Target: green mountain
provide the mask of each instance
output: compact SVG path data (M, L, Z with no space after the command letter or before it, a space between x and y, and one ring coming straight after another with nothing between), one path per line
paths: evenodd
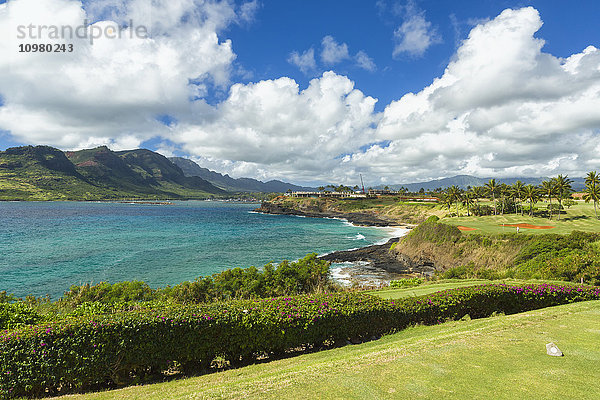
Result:
M160 154L144 149L114 152L104 146L92 149L70 152L66 152L47 146L26 146L12 148L0 153L0 200L91 200L132 198L141 199L199 199L223 195L227 193L198 177L186 177L181 169Z
M185 175L189 177L200 177L216 186L228 191L237 192L259 192L268 193L277 192L281 193L289 190L296 191L307 191L316 190L313 188L300 186L277 180L273 180L265 182L250 178L233 178L226 174L224 175L210 170L206 168L201 167L191 160L179 157L172 157L168 159L181 168Z

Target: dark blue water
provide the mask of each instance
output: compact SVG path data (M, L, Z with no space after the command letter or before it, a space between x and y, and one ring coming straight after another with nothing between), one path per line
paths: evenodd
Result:
M165 205L69 202L0 202L0 289L21 296L29 295L59 297L73 284L142 280L154 287L163 287L235 267L261 266L270 261L295 260L311 252L321 253L365 246L386 238L390 235L389 230L374 228L355 227L342 221L334 220L260 214L250 212L259 205L216 202L188 201Z

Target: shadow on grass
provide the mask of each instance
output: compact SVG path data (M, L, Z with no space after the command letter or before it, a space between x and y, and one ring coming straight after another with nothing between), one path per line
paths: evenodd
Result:
M578 216L574 216L565 218L561 218L561 221L571 221L582 220L586 220L593 219L589 216L583 215L576 215Z
M382 335L369 338L353 339L336 342L331 341L316 345L303 346L281 352L261 353L256 353L245 359L241 357L237 360L228 360L223 357L218 357L212 360L209 367L198 363L190 363L186 365L176 364L169 369L164 371L149 368L132 373L129 377L121 377L122 383L118 384L108 380L102 383L98 383L76 390L63 390L49 391L40 397L47 398L77 394L99 393L131 387L149 385L208 375L228 370L233 370L253 365L259 365L275 361L347 346L359 344L381 339Z

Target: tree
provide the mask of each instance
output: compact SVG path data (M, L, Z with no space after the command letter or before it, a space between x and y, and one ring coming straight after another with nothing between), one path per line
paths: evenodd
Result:
M521 203L520 205L521 202L524 198L524 193L525 185L519 179L512 187L511 193L515 202L518 205L516 206L521 205L521 215L523 215L523 207Z
M597 204L600 200L600 178L596 172L597 171L593 171L588 173L585 180L586 188L584 192L584 200L587 202L593 201L594 205L594 210L596 218L598 219Z
M505 214L504 213L505 207L506 200L505 202L505 197L509 195L510 194L510 190L509 186L503 183L499 185L498 190L501 200L501 215Z
M569 176L558 175L555 179L555 187L558 199L559 204L558 211L558 220L560 220L560 211L562 207L562 201L565 199L570 197L573 190L571 186L572 180L567 177Z
M540 189L544 196L546 196L549 200L550 204L549 211L549 219L552 219L552 198L556 193L554 179L550 179L549 181L543 181L541 185Z
M472 190L471 191L467 191L463 196L462 203L467 209L467 216L470 216L470 210L471 208L475 203L476 196Z
M446 206L448 208L448 212L450 212L451 207L453 203L452 200L451 196L446 193L443 193L441 197L439 202L442 206Z
M523 192L524 199L525 199L529 202L530 206L530 216L533 217L533 207L540 199L540 190L532 185L528 185L524 187Z
M455 185L453 185L447 189L446 193L452 203L456 203L456 211L457 217L459 216L459 212L458 205L462 197L462 191L460 188Z
M592 171L587 174L585 181L586 187L595 185L596 186L600 186L600 176L596 171Z
M492 196L492 200L494 205L494 215L497 215L497 211L495 199L498 192L499 188L495 180L496 179L490 179L490 181L485 184L485 188L487 189L487 193Z

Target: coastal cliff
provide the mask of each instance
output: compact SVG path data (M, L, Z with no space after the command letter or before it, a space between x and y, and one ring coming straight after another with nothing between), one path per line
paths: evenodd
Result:
M401 238L392 238L387 243L379 245L373 245L357 249L335 252L318 257L319 259L337 263L350 262L368 262L371 267L383 270L391 274L404 275L410 275L419 274L427 276L431 276L435 273L435 269L433 265L430 261L417 258L414 259L397 252L394 250Z
M367 226L376 226L383 227L393 225L397 225L397 223L389 219L381 217L372 212L344 212L331 208L314 206L314 205L300 203L295 207L291 207L285 204L273 202L263 202L260 207L254 211L268 214L293 215L308 217L325 218L339 218L344 219L356 225Z

